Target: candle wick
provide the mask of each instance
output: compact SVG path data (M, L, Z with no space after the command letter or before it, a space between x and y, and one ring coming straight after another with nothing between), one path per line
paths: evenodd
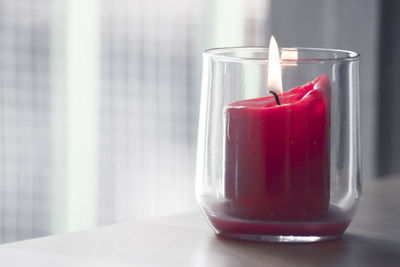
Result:
M268 92L274 95L276 102L278 105L281 105L280 102L278 95L278 94L271 90L268 91Z

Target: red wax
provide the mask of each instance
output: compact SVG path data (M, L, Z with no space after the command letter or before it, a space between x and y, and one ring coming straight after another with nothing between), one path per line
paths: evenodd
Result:
M231 216L245 219L268 220L311 220L323 216L328 209L330 197L330 183L329 179L330 171L330 118L329 103L330 83L327 75L321 75L314 81L279 95L281 106L277 104L273 96L235 102L225 106L224 163L224 192L227 203L227 211Z
M238 220L236 219L212 216L207 216L210 222L220 235L227 236L234 234L255 235L287 235L310 236L338 236L344 233L350 222L350 219L342 218L341 217L337 218L332 215L327 215L325 220L317 221L311 223L307 222L298 222L294 223L286 222L264 222L260 221Z

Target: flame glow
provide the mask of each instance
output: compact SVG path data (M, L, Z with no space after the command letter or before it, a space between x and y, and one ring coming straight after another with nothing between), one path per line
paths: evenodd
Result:
M282 76L281 72L280 57L278 45L274 37L275 36L271 36L269 47L269 53L268 74L268 90L271 90L277 93L283 93L282 82Z

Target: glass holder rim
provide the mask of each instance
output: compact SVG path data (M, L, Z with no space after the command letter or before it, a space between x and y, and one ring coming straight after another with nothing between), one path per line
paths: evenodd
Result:
M282 65L295 63L299 64L316 63L320 62L341 61L358 61L361 55L355 51L338 49L321 48L303 47L280 47L279 50L281 52L286 52L300 51L317 52L326 53L327 56L330 52L331 57L319 58L314 58L290 59L280 59ZM261 58L251 57L234 56L223 54L235 51L244 51L248 50L267 52L269 48L265 46L237 46L235 47L221 47L211 48L207 49L202 53L203 57L210 57L217 60L221 61L232 62L251 62L264 64L269 62L269 59L264 57ZM342 55L340 56L332 56L334 53Z

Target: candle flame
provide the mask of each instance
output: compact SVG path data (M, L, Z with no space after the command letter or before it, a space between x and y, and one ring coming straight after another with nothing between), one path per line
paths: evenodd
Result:
M268 90L271 90L276 92L277 93L283 93L282 82L282 76L281 72L280 57L278 45L276 40L272 34L270 41L269 48L269 53L268 74Z

